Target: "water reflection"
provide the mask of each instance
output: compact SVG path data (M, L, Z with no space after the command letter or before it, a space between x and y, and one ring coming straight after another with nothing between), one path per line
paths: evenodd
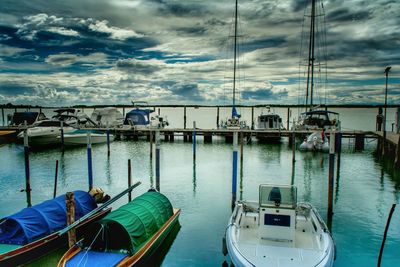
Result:
M193 187L193 194L195 197L196 191L196 185L197 187L196 180L196 160L193 160L193 181L192 179Z
M111 170L110 161L110 157L107 157L106 162L105 170L107 182L107 185L111 185L112 181L111 176Z
M154 188L154 177L153 162L152 158L150 158L149 171L150 184L150 188Z

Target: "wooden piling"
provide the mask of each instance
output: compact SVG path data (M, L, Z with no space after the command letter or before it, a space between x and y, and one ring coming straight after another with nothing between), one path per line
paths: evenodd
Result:
M193 127L192 138L193 142L192 140L193 148L193 161L197 160L196 159L196 123L197 122L193 121Z
M328 224L331 225L333 214L333 197L334 177L334 172L335 152L335 132L331 130L330 137L330 141L329 162L329 166L328 187L328 208L327 212Z
M236 201L237 195L237 171L238 151L238 133L239 132L235 131L233 133L233 144L232 169L232 207L234 206Z
M62 120L61 123L60 133L61 147L61 151L64 152L64 130L63 128L64 124Z
M130 188L132 184L132 180L131 167L131 159L128 159L128 188ZM128 196L128 201L131 202L132 198L131 191L129 191Z
M26 185L25 189L27 201L27 206L30 207L31 207L31 194L30 177L30 173L29 154L29 148L27 130L27 124L25 120L24 125L25 125L24 134L24 153L25 167L25 171Z
M377 266L380 267L381 265L381 261L384 247L387 235L387 234L389 227L392 216L396 206L396 204L392 204L391 210L390 210L389 214L385 228L383 239L381 245L378 259L378 263Z
M251 109L251 130L254 130L254 105Z
M158 108L158 114L160 117L160 108Z
M89 132L87 132L87 154L88 170L88 174L89 192L93 187L93 176L92 163L92 159L91 142L91 133Z
M365 136L364 134L360 134L356 133L355 136L355 151L362 151L364 148L365 140Z
M123 117L125 117L125 107L123 107Z
M169 134L169 141L172 142L174 141L174 133L172 130Z
M2 110L2 125L5 126L5 117L4 108L0 109Z
M212 143L212 133L210 132L205 132L203 133L204 139L204 143Z
M68 226L74 223L75 221L75 209L74 196L73 192L67 192L66 197L67 220L67 224ZM76 233L75 228L73 228L68 231L68 241L69 247L73 247L76 242Z
M169 141L169 133L168 132L164 132L164 141Z
M156 165L156 190L159 191L160 191L160 132L158 128L156 131Z
M395 162L395 167L399 168L400 166L400 136L399 134L398 144L397 142L396 149L395 161L394 164Z
M287 123L286 121L287 125L286 129L289 130L289 126L290 114L290 107L288 107L287 110Z
M54 183L54 187L53 198L55 198L57 193L57 189L58 177L58 168L59 162L60 161L56 160L55 176Z
M291 136L292 142L292 163L294 164L296 160L295 157L296 148L295 133L293 129Z
M110 131L108 127L107 128L106 134L107 136L107 156L110 157Z
M186 106L184 106L184 129L186 129L186 122L187 118L186 113Z
M216 125L218 130L219 128L219 119L220 115L219 117L220 111L220 109L218 105L217 108L217 112Z

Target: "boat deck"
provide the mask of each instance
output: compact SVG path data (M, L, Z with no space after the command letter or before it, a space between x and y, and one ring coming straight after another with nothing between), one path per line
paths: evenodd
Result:
M259 237L258 222L258 213L248 213L242 218L241 227L239 228L238 241L239 250L256 266L282 267L283 266L315 266L321 259L321 255L323 252L320 248L319 240L316 239L311 223L307 222L305 216L297 216L297 224L294 242L277 241L262 239Z

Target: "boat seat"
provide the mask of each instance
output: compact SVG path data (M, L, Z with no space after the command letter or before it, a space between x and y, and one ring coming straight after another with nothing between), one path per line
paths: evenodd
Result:
M276 207L264 207L260 209L259 220L260 220L259 231L259 238L263 240L273 241L278 242L286 242L294 246L295 236L295 229L296 225L295 221L296 215L296 211L293 209L288 209Z

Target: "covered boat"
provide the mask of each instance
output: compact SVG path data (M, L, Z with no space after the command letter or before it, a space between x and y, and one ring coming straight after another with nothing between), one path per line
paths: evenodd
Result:
M95 109L91 115L91 120L95 122L98 126L103 127L121 127L124 121L124 118L122 114L117 108L113 107L104 107L106 108Z
M330 233L325 224L311 204L296 202L296 187L292 186L260 185L259 190L259 201L242 201L237 203L230 219L226 232L226 246L233 263L236 267L245 266L260 266L279 267L300 266L329 267L333 265L335 250L334 243Z
M132 201L107 215L97 223L85 237L80 244L77 244L69 249L60 260L58 266L132 266L139 263L143 263L160 245L170 232L178 221L180 209L174 209L168 199L163 195L155 191L150 191L138 197Z
M316 131L309 135L302 143L299 148L300 150L307 151L316 151L329 152L329 141L325 133L325 131L321 130L323 131Z
M64 229L67 225L65 195L60 196L52 199L22 210L14 214L1 219L0 222L0 266L16 266L28 262L45 254L53 250L66 243L66 239L65 235L59 235L58 231ZM97 208L95 200L89 193L82 191L74 191L75 211L75 221ZM100 218L111 210L107 209L96 213L80 223L78 227L78 233L91 222Z

